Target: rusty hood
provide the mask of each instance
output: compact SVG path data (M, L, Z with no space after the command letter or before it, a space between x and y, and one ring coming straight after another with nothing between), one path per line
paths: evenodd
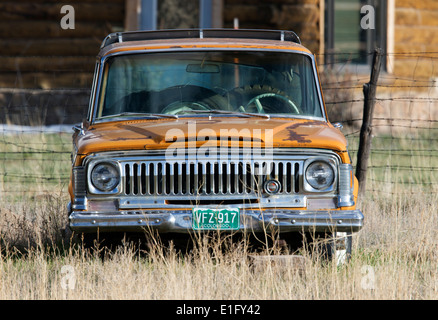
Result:
M237 141L244 146L256 144L266 147L271 146L275 148L315 148L328 149L338 152L346 152L346 146L347 142L343 134L329 123L321 120L315 120L276 118L266 119L253 117L249 118L223 117L216 116L209 118L190 118L147 120L131 120L93 124L80 136L75 139L78 154L85 155L93 153L109 151L142 150L165 149L180 143L180 147L199 147L207 143L231 143L231 141Z

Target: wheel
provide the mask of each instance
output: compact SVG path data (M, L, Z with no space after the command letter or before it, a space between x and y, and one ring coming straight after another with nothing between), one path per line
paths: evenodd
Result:
M168 114L176 114L184 112L186 110L209 110L216 109L220 110L227 106L227 101L213 90L195 85L186 85L184 86L176 86L165 89L159 92L157 99L160 103L160 109L159 113Z
M352 237L351 232L335 232L328 235L327 240L325 245L326 247L327 259L336 263L336 265L340 266L348 263L351 257L352 245Z
M342 266L350 261L352 249L352 236L351 232L331 232L329 233L306 233L304 248L310 252L313 259L325 262L334 262L338 266Z
M282 95L277 93L264 93L258 95L250 100L245 107L245 110L252 104L254 103L259 113L265 113L262 105L260 101L260 99L272 97L285 101L294 113L298 114L300 113L297 107L293 101Z
M234 110L242 112L249 112L253 109L260 113L290 113L301 114L299 107L296 104L286 93L276 88L269 86L252 85L251 86L238 87L228 91L224 96L227 100ZM264 103L260 101L262 99L267 100ZM272 103L275 98L277 103ZM282 102L278 105L278 101Z
M211 108L204 103L198 102L175 102L170 104L163 109L162 109L161 113L166 114L171 114L176 115L180 113L184 113L184 111L201 110L212 110L212 108Z

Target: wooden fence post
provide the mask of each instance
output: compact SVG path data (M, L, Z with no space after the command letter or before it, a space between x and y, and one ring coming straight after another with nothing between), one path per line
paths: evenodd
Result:
M357 157L356 174L359 184L359 193L362 194L365 190L366 180L366 176L368 165L368 160L371 148L372 132L372 126L373 114L375 103L377 82L378 80L381 64L382 52L380 48L376 48L374 52L370 79L369 83L363 85L364 100L363 119L360 135L359 148Z

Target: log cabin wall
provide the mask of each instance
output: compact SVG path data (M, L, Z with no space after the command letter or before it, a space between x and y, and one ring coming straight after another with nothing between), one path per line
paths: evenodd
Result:
M94 68L95 58L104 37L111 32L135 29L139 0L22 0L18 1L0 0L0 123L11 123L28 125L74 123L79 122L86 114ZM220 6L221 10L213 10L213 18L225 27L233 27L234 18L239 18L240 28L247 28L296 30L304 44L316 53L323 51L323 0L271 0L262 2L254 0L213 0L213 9ZM65 4L74 7L75 29L65 29L61 28L61 21L65 14L60 11ZM170 10L164 10L167 19L170 14ZM180 3L176 1L165 1L170 4ZM163 16L163 9L157 13ZM163 1L158 9L163 8Z
M82 118L86 110L94 70L95 58L102 40L108 33L123 30L125 15L125 0L77 0L73 1L43 0L14 1L4 0L0 2L0 123L18 123L27 125L77 122ZM62 29L61 20L66 14L61 13L61 9L65 4L74 8L74 29Z
M264 29L293 30L298 34L305 46L315 53L322 53L324 48L323 44L324 40L323 28L324 24L324 0L269 0L265 1L251 0L223 0L223 13L224 27L229 28L233 28L235 17L239 22L239 28L256 29Z

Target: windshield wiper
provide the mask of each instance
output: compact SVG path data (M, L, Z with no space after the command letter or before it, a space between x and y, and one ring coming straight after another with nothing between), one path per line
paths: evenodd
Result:
M150 114L152 116L159 117L168 118L177 119L180 118L176 115L172 114Z
M223 110L219 110L213 109L215 110L184 110L185 113L198 113L207 114L205 113L225 114L242 115L250 117L261 117L263 118L270 119L270 115L268 114L263 114L253 113L243 112L231 111Z
M165 118L178 119L178 117L177 115L169 114L157 114L145 113L127 112L123 112L118 114L105 116L101 117L101 118L105 119L107 118L111 118L127 116L142 116L158 118Z

